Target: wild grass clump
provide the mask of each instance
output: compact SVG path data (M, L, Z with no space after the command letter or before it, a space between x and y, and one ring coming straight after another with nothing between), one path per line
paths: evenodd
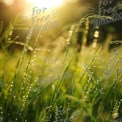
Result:
M32 52L28 55L27 53L29 42L31 38L32 30L30 29L25 42L23 50L18 59L18 55L11 55L5 50L1 53L0 58L1 61L0 66L1 68L0 73L0 120L3 122L47 122L60 122L58 121L67 122L110 122L114 121L114 119L122 117L121 106L122 108L122 90L121 86L122 80L122 65L121 58L122 52L121 48L119 48L110 53L103 51L101 47L97 49L89 48L84 48L84 51L81 53L77 53L75 49L69 46L64 53L58 55L54 55L53 51L44 50L40 49L35 45ZM39 32L37 39L40 35ZM5 65L9 63L9 65Z

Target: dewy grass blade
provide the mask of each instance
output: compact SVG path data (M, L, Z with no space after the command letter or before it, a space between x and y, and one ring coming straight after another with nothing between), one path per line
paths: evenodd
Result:
M86 69L81 77L79 81L80 84L86 72L91 65L94 61L98 55L101 50L102 47L100 47L100 48L95 55L91 61L88 65Z
M15 73L14 80L15 82L14 81L16 87L16 84L19 79L20 74L23 62L24 62L25 55L27 51L27 46L29 42L31 37L33 27L32 29L31 27L30 31L27 36L26 40L25 44L26 43L24 46L24 48L22 54L22 55L19 60L16 67L16 72Z
M47 91L45 90L51 87L53 83L50 83L50 84L45 87L46 88L41 89L39 93L38 93L31 99L27 105L26 104L25 110L29 107L34 100L44 92Z
M70 65L70 62L67 67L65 69L62 76L61 75L61 79L58 81L57 82L54 93L53 92L53 97L52 97L50 105L52 105L52 107L53 109L56 98L57 92L60 87L63 80L62 80Z

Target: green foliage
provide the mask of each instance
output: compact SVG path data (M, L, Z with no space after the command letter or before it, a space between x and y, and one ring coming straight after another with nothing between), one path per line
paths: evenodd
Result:
M11 56L5 49L0 55L0 59L1 61L0 65L1 69L0 76L0 120L4 122L47 122L57 122L61 121L66 122L112 122L116 117L122 118L121 106L122 108L122 90L121 86L122 80L122 64L121 60L122 50L120 49L115 50L111 53L105 52L98 47L98 49L88 48L84 49L82 53L78 54L75 49L69 46L66 51L62 54L57 55L52 51L47 54L43 52L35 46L31 54L27 54L29 43L33 29L31 29L27 36L22 53L19 56L15 54ZM40 32L36 39L40 36ZM13 61L13 64L9 63ZM12 72L11 69L11 64L12 66Z

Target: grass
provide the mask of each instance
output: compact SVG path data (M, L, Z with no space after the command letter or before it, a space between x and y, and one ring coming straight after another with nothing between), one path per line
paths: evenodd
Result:
M122 61L121 63L122 55L122 49L118 48L110 52L110 53L100 47L94 49L90 47L88 48L84 48L80 54L76 52L75 48L69 46L63 53L56 53L52 51L45 50L39 49L36 45L33 47L33 51L29 54L27 52L28 47L31 37L32 32L30 30L25 41L24 47L22 52L16 53L12 55L7 50L6 44L10 35L5 34L6 38L6 43L4 44L0 54L0 117L0 121L5 122L69 122L113 122L117 118L122 118L122 90L121 86L122 80ZM38 40L39 34L35 40ZM7 30L9 34L9 30L11 27Z

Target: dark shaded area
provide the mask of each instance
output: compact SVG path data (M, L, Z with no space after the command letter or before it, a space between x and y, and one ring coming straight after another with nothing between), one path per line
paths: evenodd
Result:
M111 41L109 46L109 50L110 50L121 45L122 39L122 9L122 5L120 0L114 1L113 0L109 1L105 0L101 1L102 0L96 0L98 1L94 1L91 5L92 8L90 9L91 13L93 13L97 15L101 16L101 18L96 18L89 19L89 28L87 34L87 41L85 45L88 46L90 46L93 42L94 39L97 39L98 43L103 44L104 44L106 40L108 35L112 35L112 39L109 41ZM77 34L77 43L81 46L83 45L83 37L85 29L82 31L80 31L80 29L85 28L85 26L84 26L86 22L85 20L80 26L79 32ZM95 31L99 31L99 37L97 38L94 37ZM110 18L108 19L107 17L111 17L116 19L115 21L111 21ZM78 49L78 53L81 49L81 47ZM119 43L115 43L116 40ZM89 2L89 0L85 1L88 2ZM80 0L79 3L82 3ZM91 22L92 21L94 22Z
M0 1L0 21L3 21L4 27L3 28L3 32L5 30L13 19L16 19L14 18L18 15L22 15L24 11L25 7L25 3L24 0L14 0L13 4L11 5L10 6L5 4L4 2Z

